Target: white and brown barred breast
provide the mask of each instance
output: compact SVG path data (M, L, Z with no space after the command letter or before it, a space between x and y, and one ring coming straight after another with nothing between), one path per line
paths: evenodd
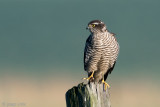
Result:
M86 41L86 43L84 53L84 67L85 71L87 71L89 76L94 70L94 81L99 82L103 79L105 79L108 78L103 76L107 75L107 77L109 72L110 74L114 67L114 65L117 59L119 51L119 46L117 41L114 35L111 33L107 31L106 32L94 34L91 34Z

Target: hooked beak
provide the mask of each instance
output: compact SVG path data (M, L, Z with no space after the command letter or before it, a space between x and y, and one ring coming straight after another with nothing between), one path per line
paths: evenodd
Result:
M86 30L90 29L88 28L90 27L86 27Z

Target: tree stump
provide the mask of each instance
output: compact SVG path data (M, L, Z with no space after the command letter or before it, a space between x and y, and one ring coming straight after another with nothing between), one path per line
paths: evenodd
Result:
M67 91L66 94L66 103L67 107L111 107L110 100L110 96L108 91L108 87L107 90L104 90L104 87L102 83L101 84L97 83L93 83L85 84L81 83L77 86L75 86Z

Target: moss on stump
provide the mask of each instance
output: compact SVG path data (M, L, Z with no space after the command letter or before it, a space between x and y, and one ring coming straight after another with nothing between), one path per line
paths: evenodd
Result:
M103 84L95 83L85 84L81 83L77 86L75 86L67 91L66 94L66 103L67 107L111 107L109 95L108 89L106 90L104 90L104 88Z

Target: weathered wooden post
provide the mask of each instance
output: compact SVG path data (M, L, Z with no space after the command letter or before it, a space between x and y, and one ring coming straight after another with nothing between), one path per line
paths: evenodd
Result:
M107 90L104 90L104 87L102 83L101 84L97 83L92 83L86 84L80 83L79 85L74 87L70 89L66 92L66 103L67 107L111 107L110 100L110 96L108 91L108 87Z

